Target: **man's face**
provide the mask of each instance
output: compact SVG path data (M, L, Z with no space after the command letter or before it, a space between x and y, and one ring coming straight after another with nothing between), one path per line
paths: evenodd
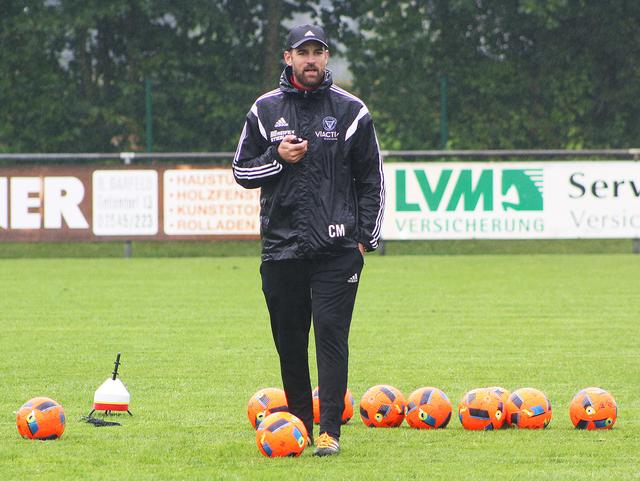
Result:
M303 86L309 88L314 88L320 85L324 79L326 67L329 57L329 52L322 44L316 41L308 41L295 48L284 52L284 58L287 64L292 67L294 76L297 82Z

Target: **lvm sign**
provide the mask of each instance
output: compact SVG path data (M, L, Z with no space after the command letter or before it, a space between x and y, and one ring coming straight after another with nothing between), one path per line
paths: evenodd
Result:
M639 163L616 161L560 162L543 162L465 163L390 163L385 166L387 185L387 205L382 233L385 239L419 239L512 238L517 239L542 238L640 238L640 167Z

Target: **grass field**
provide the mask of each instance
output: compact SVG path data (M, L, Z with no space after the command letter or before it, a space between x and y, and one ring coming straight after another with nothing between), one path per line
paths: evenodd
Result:
M366 428L357 416L343 429L340 456L318 460L307 449L299 459L265 459L259 453L245 412L247 399L260 387L280 385L278 365L258 280L258 257L155 259L0 259L0 373L3 389L0 398L0 480L207 480L212 479L299 480L449 479L462 480L640 480L640 259L632 255L460 255L456 256L374 256L367 259L351 331L350 387L357 401L368 387L381 383L393 384L407 395L418 386L435 385L445 391L455 404L466 390L480 386L537 387L549 396L555 413L549 429L542 431L465 432L455 417L444 431L415 431L406 426L388 430ZM51 396L63 404L68 420L64 436L56 442L33 442L18 437L13 414L25 400L37 395ZM122 352L121 377L131 392L134 417L114 416L123 426L98 429L79 420L90 411L95 390L109 375L118 351ZM619 420L610 432L575 431L568 417L568 402L579 389L594 385L608 389L618 400Z
M626 254L640 251L640 239L569 239L489 240L476 240L384 241L381 248L368 256L379 256L383 251L389 255L462 255L495 254ZM139 258L154 257L217 257L260 256L260 240L226 241L135 241L131 243L132 257ZM28 243L10 242L3 242L0 251L0 259L7 258L122 258L124 254L124 241L112 242L32 242Z

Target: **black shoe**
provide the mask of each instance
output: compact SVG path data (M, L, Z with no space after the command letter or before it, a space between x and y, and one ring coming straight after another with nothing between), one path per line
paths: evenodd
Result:
M320 435L317 440L316 444L316 448L314 451L314 456L328 456L338 454L340 451L339 443L337 439L334 438L325 432Z

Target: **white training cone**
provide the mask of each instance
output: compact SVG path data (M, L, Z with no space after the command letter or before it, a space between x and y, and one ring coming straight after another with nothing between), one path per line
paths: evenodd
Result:
M131 414L129 408L130 398L130 394L121 380L117 379L121 353L118 353L115 363L115 368L112 374L112 377L107 379L96 391L94 397L93 409L89 415L89 417L97 410L105 411L107 414L112 411L125 411Z
M115 411L129 411L130 394L120 379L116 379L108 378L96 391L94 397L93 410Z

